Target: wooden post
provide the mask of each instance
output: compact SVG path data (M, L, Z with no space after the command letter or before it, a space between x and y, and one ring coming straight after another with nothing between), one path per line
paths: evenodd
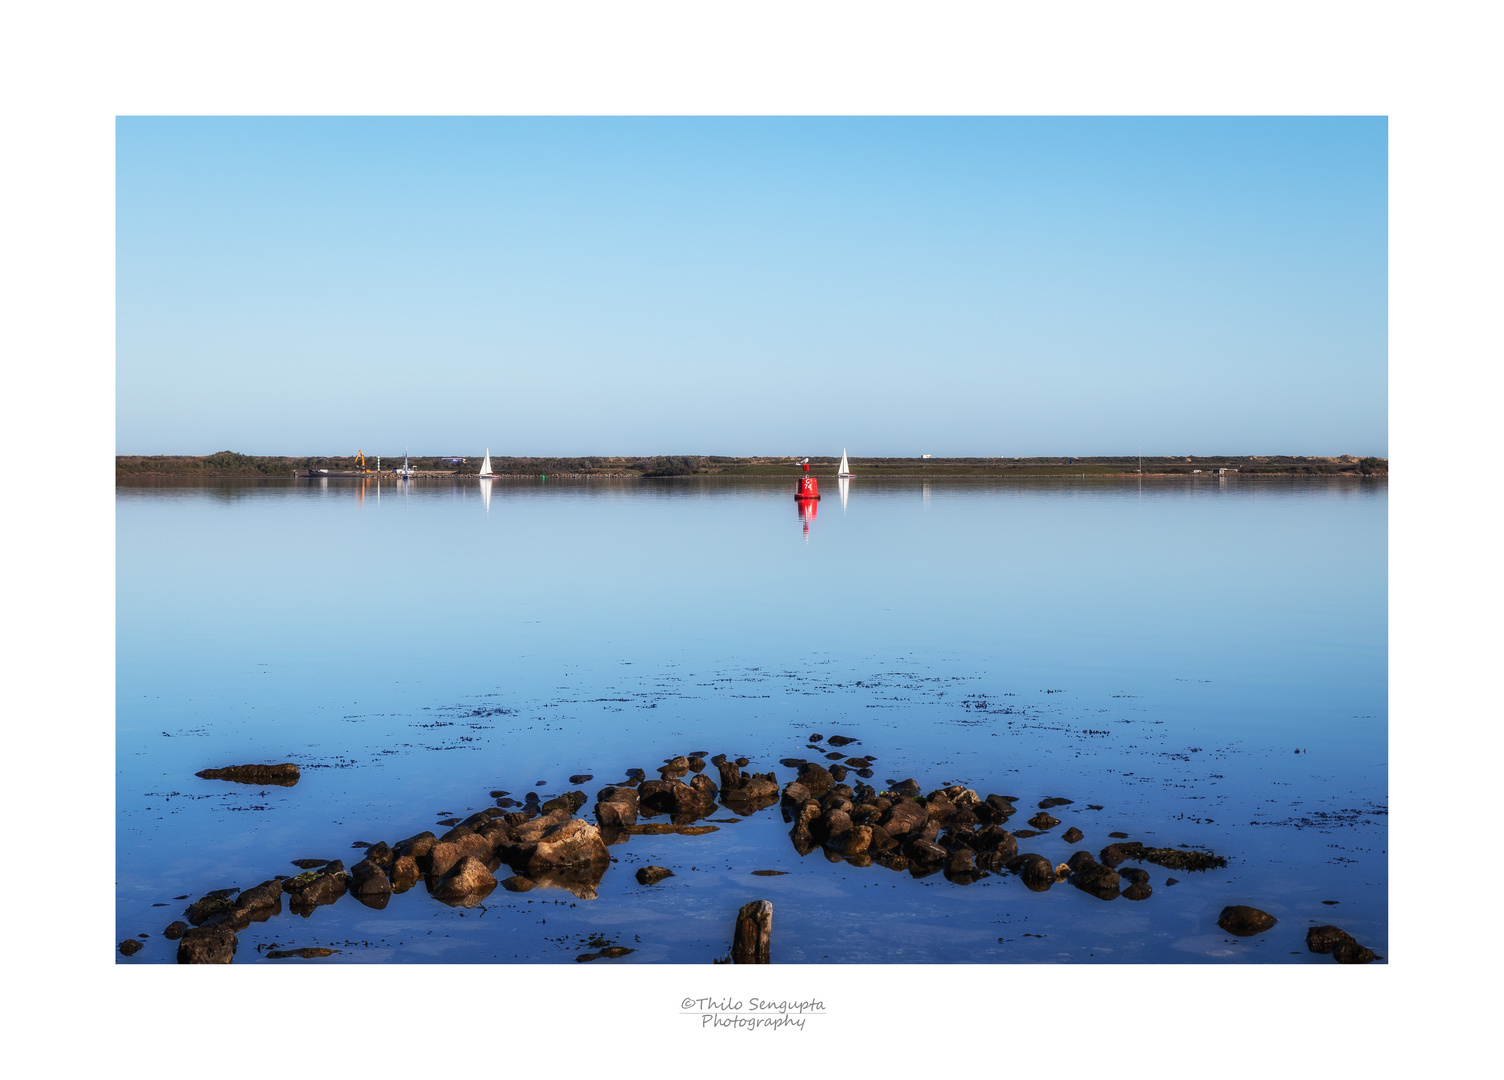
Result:
M771 964L771 923L773 907L770 901L758 900L745 905L739 910L735 925L732 953L732 962L738 964Z

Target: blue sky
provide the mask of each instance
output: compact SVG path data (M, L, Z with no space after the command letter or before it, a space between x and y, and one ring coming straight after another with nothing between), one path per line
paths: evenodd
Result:
M1388 131L1384 118L618 118L123 118L117 121L117 453L401 453L536 455L681 453L1025 456L1051 454L1388 453Z

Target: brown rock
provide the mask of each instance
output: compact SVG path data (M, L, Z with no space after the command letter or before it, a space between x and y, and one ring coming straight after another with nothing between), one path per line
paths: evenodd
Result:
M449 873L435 884L433 890L434 898L446 903L472 906L466 902L473 898L476 903L497 886L497 880L484 863L474 855L466 855Z
M530 875L575 866L594 864L609 864L610 856L597 827L581 819L572 818L555 826L543 835L528 862L527 871Z
M1332 956L1338 963L1347 964L1362 964L1374 961L1377 957L1373 951L1359 944L1354 940L1337 942L1332 949Z
M1062 833L1061 838L1065 843L1072 844L1078 843L1084 838L1084 834L1075 826Z
M652 885L670 876L674 876L672 871L667 868L659 866L647 866L638 869L635 875L636 880L642 885Z
M1251 936L1266 931L1275 925L1277 921L1273 916L1262 910L1243 905L1225 906L1218 919L1218 925L1225 931L1236 936Z
M1335 926L1325 925L1308 928L1306 936L1306 943L1309 951L1328 955L1338 943L1355 941L1351 935Z
M195 775L203 779L221 780L258 785L292 786L297 783L300 777L299 767L291 762L276 765L250 764L200 770Z
M232 962L238 943L236 933L224 927L195 927L184 932L179 942L177 960L178 964L228 964Z
M640 792L634 788L622 786L609 786L598 791L598 800L594 808L597 820L602 827L624 828L635 824L638 818Z
M1035 829L1041 831L1046 831L1059 825L1060 821L1047 813L1041 811L1029 820L1028 824Z
M393 863L390 876L393 892L398 893L405 892L421 878L421 872L417 865L416 859L411 855L399 855Z
M143 947L142 943L138 940L134 939L127 939L120 942L117 947L120 953L126 956L132 956Z

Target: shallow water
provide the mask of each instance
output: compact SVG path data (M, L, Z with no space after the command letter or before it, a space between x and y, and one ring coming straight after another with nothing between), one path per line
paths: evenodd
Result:
M293 858L360 859L356 842L394 841L493 804L488 792L556 794L599 787L692 750L743 756L786 783L785 756L823 760L808 734L854 736L846 752L874 757L872 785L913 777L925 792L950 782L1018 798L1015 831L1045 796L1069 797L1058 828L1019 843L1058 864L1077 848L1098 852L1115 830L1151 846L1186 846L1226 856L1226 870L1171 872L1150 864L1151 897L1103 901L1065 884L1034 894L1008 873L965 884L797 854L776 806L742 820L723 811L712 835L633 835L588 901L557 889L493 893L476 909L447 908L418 886L375 911L347 896L304 919L288 910L241 933L236 963L259 963L271 948L333 947L324 963L573 962L593 937L635 950L598 964L703 963L727 954L733 913L752 898L775 903L774 962L1333 962L1304 947L1307 926L1332 922L1387 955L1387 486L1380 480L853 480L844 498L831 478L811 520L797 512L790 481L648 481L480 482L247 481L117 487L117 940L149 934L130 964L175 959L162 929L203 893L297 872ZM261 789L194 777L203 768L284 760L303 768L296 787ZM1230 938L1215 925L1225 904L1253 904L1281 920L1256 938ZM676 875L646 888L631 873L650 862ZM1074 824L1086 838L1069 846L1058 835Z

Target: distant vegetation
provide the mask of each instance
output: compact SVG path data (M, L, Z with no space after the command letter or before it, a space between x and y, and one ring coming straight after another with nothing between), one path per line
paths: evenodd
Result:
M1371 457L1226 456L1167 457L919 458L849 458L853 471L859 475L1137 475L1141 462L1144 475L1186 475L1212 472L1218 468L1235 469L1242 475L1387 475L1387 459ZM800 473L799 457L737 457L690 455L666 455L646 457L579 457L575 458L491 457L493 472L503 476L557 475L631 477L662 479L698 475L749 476L790 476ZM205 456L117 456L117 478L156 476L171 477L293 477L314 469L354 471L359 467L355 457L281 457L247 455L228 450ZM457 462L444 457L416 456L409 459L413 469L430 474L475 475L479 472L480 457L468 457ZM840 459L835 456L811 457L811 471L821 476L832 476ZM403 455L380 456L381 473L389 473L401 464ZM367 456L364 467L376 474L377 456Z

